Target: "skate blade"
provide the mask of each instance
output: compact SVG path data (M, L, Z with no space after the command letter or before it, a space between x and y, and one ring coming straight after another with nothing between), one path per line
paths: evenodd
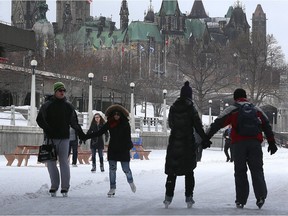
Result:
M107 194L108 198L114 198L115 194L108 194L108 196Z
M187 203L187 207L188 209L192 208L193 204L194 203Z
M164 204L165 209L168 209L168 207L171 203L172 202L165 201L163 202Z
M63 198L64 197L68 197L68 193L62 193Z
M54 193L50 193L51 197L56 197L56 192Z

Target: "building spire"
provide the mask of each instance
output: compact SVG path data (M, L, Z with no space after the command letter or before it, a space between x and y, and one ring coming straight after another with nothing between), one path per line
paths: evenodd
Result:
M128 28L129 19L129 15L128 4L126 0L122 0L121 7L119 15L120 15L120 29L122 30L126 30L124 29Z
M202 0L195 0L193 5L191 11L190 15L187 17L192 18L206 18L208 17L205 11L205 10Z

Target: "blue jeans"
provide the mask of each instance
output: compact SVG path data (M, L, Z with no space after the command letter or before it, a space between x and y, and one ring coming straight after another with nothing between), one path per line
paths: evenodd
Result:
M96 165L96 153L97 149L95 148L91 148L92 158L92 164L95 165ZM100 164L103 164L103 149L98 149L98 154L100 162Z
M111 160L109 160L109 169L110 187L112 189L116 189L116 175L117 165L117 161ZM121 160L120 164L121 162L122 169L125 174L127 178L127 182L130 183L134 182L133 181L133 178L132 173L130 167L130 162L122 162Z

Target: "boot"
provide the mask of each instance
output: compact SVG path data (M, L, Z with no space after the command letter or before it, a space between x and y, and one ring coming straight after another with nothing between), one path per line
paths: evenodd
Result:
M96 172L96 165L94 163L92 166L91 172Z
M100 167L101 172L104 172L104 164L102 163L101 162Z
M165 195L165 200L163 201L165 208L169 208L167 207L171 204L173 197L172 197Z

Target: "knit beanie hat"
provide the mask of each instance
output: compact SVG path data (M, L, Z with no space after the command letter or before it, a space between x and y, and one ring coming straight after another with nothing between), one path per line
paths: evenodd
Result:
M192 89L189 85L189 81L187 81L183 84L185 85L181 88L180 97L184 97L192 99Z
M54 92L55 92L60 89L65 89L66 91L65 86L62 82L56 82L55 84L54 82L53 89L54 87Z
M244 89L240 88L239 88L235 90L234 93L233 98L234 96L234 100L236 100L240 98L247 98L246 91Z

